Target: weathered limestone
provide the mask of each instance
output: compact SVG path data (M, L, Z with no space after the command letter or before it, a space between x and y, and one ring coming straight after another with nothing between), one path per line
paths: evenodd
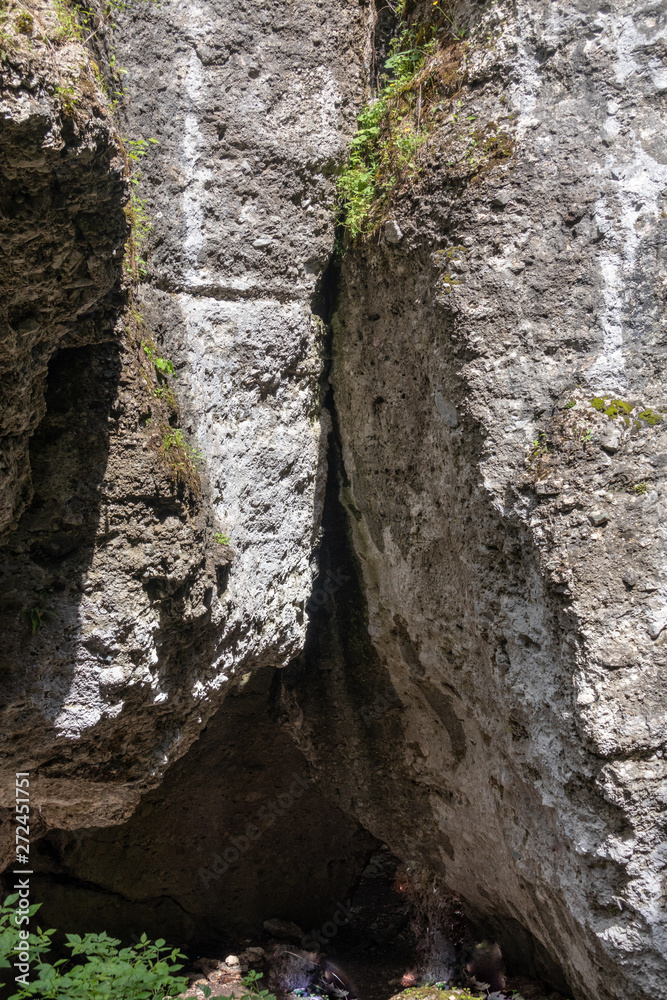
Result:
M272 796L280 761L308 760L319 787L304 803L304 849L280 826L261 843L286 872L303 857L308 880L325 872L317 906L331 902L360 867L371 834L463 896L471 916L500 940L509 965L543 976L582 999L657 996L667 972L664 903L666 565L663 521L665 448L663 219L667 189L664 107L665 16L659 3L519 0L481 10L463 53L465 82L446 125L422 147L419 183L398 198L380 236L345 251L330 342L325 328L333 291L325 272L333 246L333 186L365 84L370 7L346 0L272 5L213 0L136 10L123 18L117 61L127 69L126 133L159 141L142 164L142 187L154 225L147 280L137 297L143 324L176 367L182 429L207 458L197 497L175 487L146 426L153 411L118 317L114 265L92 272L96 324L83 324L78 302L54 307L53 335L30 354L40 327L13 325L11 365L26 375L13 400L6 521L11 526L4 579L7 765L33 769L45 840L39 863L56 912L67 911L53 876L92 914L108 892L121 925L128 905L162 915L174 935L252 926L267 916L255 854L242 855L227 896L210 881L197 896L192 883L255 813L255 793ZM103 253L122 235L120 176L108 127L94 123L65 144L73 163L102 135L102 152L81 195L105 221ZM486 162L473 132L502 130L508 154ZM82 225L53 234L85 258L95 237ZM312 919L294 883L284 888L282 918ZM26 301L49 303L53 287L34 287L16 250ZM193 849L187 815L206 821L210 785L213 823ZM331 350L332 413L322 409L321 377ZM241 739L246 720L252 746L229 752L226 725ZM26 613L37 605L51 615L33 638ZM161 843L157 839L177 801L184 814ZM216 531L231 535L234 560L213 540ZM227 772L246 759L262 779ZM26 107L28 83L17 77L17 102ZM410 16L429 16L430 2L410 5ZM24 446L31 433L31 500ZM47 404L40 398L49 357Z
M342 651L332 656L325 641L313 650L311 667L329 665L331 681L312 687L305 672L287 696L299 739L348 810L403 858L431 866L501 938L507 954L534 952L536 968L557 981L558 966L578 996L648 996L660 990L667 969L664 876L665 721L667 700L664 635L667 579L663 517L667 388L664 377L663 238L667 151L664 141L665 13L653 3L531 3L493 6L471 38L467 82L451 112L458 117L427 145L422 183L395 206L395 221L404 238L370 243L346 254L334 331L333 387L342 444L342 497L361 569L372 651L361 655L344 636L357 614L341 591L332 630ZM476 171L457 155L474 120L476 130L493 121L511 134L515 152L503 165ZM332 705L326 742L317 733L324 702ZM364 670L376 680L359 687L353 676ZM332 729L341 754L329 750Z
M119 140L90 104L106 100L98 91L72 115L36 85L20 59L9 73L6 136L34 134L34 171L50 171L56 155L72 222L71 249L40 202L30 210L47 232L36 251L53 284L35 283L17 249L11 256L32 309L48 315L48 335L36 352L37 326L8 328L35 370L14 393L9 465L16 471L5 519L14 524L29 499L30 476L35 496L8 543L4 582L5 766L33 771L36 831L119 823L199 734L229 688L258 666L284 666L303 647L313 572L312 553L319 527L328 414L320 414L320 308L316 287L333 245L332 174L353 129L368 15L355 4L340 3L332 14L306 1L284 11L231 2L224 4L140 6L125 14L113 41L128 95L122 129L126 140L159 138L142 164L141 188L154 228L148 275L123 319L117 260L124 237L122 162L108 166ZM149 335L176 366L182 432L204 456L199 493L176 486L160 451L160 433L152 387L146 383L138 340ZM71 280L62 253L93 277L75 274L66 315L52 305L58 267ZM91 334L86 312L107 292L106 311ZM89 134L105 134L109 150L91 161ZM10 166L22 191L35 185L19 160ZM102 57L111 43L108 26L100 25ZM230 534L235 558L214 539ZM43 378L51 358L45 417ZM40 420L29 461L25 444ZM30 611L44 624L31 636ZM17 351L5 363L18 375ZM107 229L117 234L117 246L104 241ZM78 162L100 164L82 175ZM106 262L94 274L87 258ZM89 58L72 42L77 60ZM8 784L0 803L12 801ZM13 239L23 233L12 220ZM93 257L87 242L98 240Z

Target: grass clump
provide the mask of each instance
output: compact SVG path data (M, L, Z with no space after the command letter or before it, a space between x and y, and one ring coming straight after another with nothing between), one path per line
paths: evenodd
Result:
M203 462L203 456L201 451L187 441L181 428L175 428L164 426L161 433L161 453L166 465L169 469L176 481L188 486L195 494L200 492L199 467Z

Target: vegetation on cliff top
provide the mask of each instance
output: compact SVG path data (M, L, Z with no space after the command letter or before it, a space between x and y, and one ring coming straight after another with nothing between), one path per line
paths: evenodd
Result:
M487 164L511 155L513 144L508 134L493 121L480 126L474 115L466 116L460 95L466 80L466 57L471 43L468 39L473 8L460 0L436 0L430 6L429 20L405 18L406 2L401 0L393 9L399 18L399 31L391 43L380 92L359 114L357 131L351 143L348 162L338 181L338 195L342 210L342 223L352 238L369 235L385 220L393 196L416 185L420 169L420 151L437 133L447 129L455 134L461 148L456 154L464 161L469 174L476 174Z

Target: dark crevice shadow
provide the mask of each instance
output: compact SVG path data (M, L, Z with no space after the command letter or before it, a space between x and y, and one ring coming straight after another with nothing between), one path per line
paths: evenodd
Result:
M106 473L111 434L116 416L114 409L121 369L118 344L109 342L55 351L49 365L45 415L30 442L30 461L34 491L32 502L4 547L0 569L0 625L4 639L1 656L3 684L0 694L3 711L10 713L12 724L3 734L3 744L24 770L34 758L34 726L39 719L40 744L49 739L44 730L52 727L55 736L57 717L67 698L76 666L75 641L80 629L79 608L86 576L99 535L105 531L101 518L101 485Z
M276 671L267 667L256 671L238 693L230 694L187 753L169 768L160 787L146 794L129 820L119 826L51 832L34 847L32 858L42 889L44 923L72 931L105 930L125 940L135 932L166 937L171 943L218 951L229 944L228 934L260 932L264 919L286 915L306 928L321 925L359 876L375 841L322 796L310 776L306 761L272 711L270 694ZM150 911L156 900L161 908Z

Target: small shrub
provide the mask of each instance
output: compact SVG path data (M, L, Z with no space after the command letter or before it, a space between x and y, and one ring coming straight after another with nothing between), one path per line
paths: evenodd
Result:
M176 974L184 967L180 961L184 956L176 949L169 949L162 938L152 942L144 934L134 947L119 948L120 941L105 934L66 935L66 946L71 952L70 958L50 963L44 957L51 949L51 938L56 932L52 929L44 932L38 926L37 933L30 933L28 939L31 967L27 984L20 984L8 1000L27 1000L32 997L41 1000L161 1000L165 997L175 997L187 988L187 979ZM18 893L8 897L0 907L0 969L11 969L17 953L25 946L24 930L16 926L14 905L18 899ZM29 907L28 914L32 918L41 904Z
M230 537L222 532L215 532L214 537L215 542L221 545L226 546L230 545Z

